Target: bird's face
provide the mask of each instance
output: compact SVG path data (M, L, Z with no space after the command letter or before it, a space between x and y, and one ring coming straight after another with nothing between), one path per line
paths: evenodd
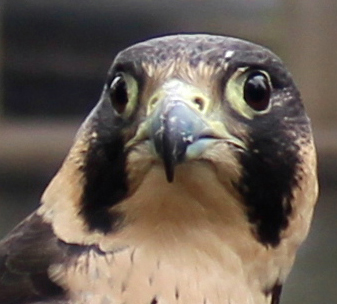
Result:
M150 172L155 169L165 178L165 183L178 184L196 174L201 182L205 182L204 192L208 192L206 171L211 171L221 185L233 194L242 205L247 220L253 227L255 238L264 245L277 246L292 220L306 211L307 217L303 237L307 232L317 192L315 156L309 120L305 112L298 92L288 72L279 59L269 51L257 45L237 39L216 36L198 35L184 35L160 38L141 43L122 51L116 58L111 68L99 103L85 123L68 158L73 164L74 172L80 172L78 179L80 183L75 205L80 206L79 214L83 216L91 231L102 231L106 233L123 222L123 208L112 209L132 196L142 184ZM203 169L194 170L198 166ZM229 204L225 201L220 204Z
M194 79L188 79L177 65L172 74L167 74L151 88L148 96L142 96L142 105L139 111L137 130L131 134L126 143L126 148L130 150L136 149L141 145L147 145L149 154L153 155L153 161L161 163L164 169L168 182L174 182L174 174L177 165L194 161L206 160L206 153L211 150L212 146L222 144L227 151L235 154L235 150L242 150L246 146L243 138L230 131L230 119L221 101L223 97L220 88L221 84L216 84L214 79L201 79L206 76L195 72ZM112 90L114 95L114 86Z

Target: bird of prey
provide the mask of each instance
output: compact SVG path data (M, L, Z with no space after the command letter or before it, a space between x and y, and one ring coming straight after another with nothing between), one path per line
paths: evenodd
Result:
M264 47L239 39L219 36L191 34L160 37L133 45L118 54L109 71L99 102L80 128L73 145L62 166L43 194L40 207L10 233L0 244L0 303L5 304L226 304L279 304L281 289L293 265L296 252L308 232L317 195L316 159L310 123L292 78L278 57Z

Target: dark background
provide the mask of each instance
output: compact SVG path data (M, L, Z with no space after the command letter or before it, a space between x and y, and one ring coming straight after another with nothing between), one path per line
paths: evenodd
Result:
M337 2L333 0L269 0L213 0L168 0L164 1L144 0L103 0L81 1L57 0L0 0L0 207L0 236L4 235L38 205L40 195L60 165L81 122L98 100L107 69L118 51L136 42L170 33L199 32L234 36L250 40L269 47L283 59L291 71L301 91L309 114L312 118L319 155L321 194L310 235L298 254L298 259L285 287L282 303L304 303L308 304L325 303L337 303L337 227L336 192L337 170L337 116L335 75L337 68L336 34L337 22Z

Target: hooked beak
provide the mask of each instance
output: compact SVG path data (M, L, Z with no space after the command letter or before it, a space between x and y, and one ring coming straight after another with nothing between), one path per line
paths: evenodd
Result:
M186 156L187 147L199 139L207 128L207 124L203 120L196 110L190 107L186 102L178 100L173 100L163 103L162 107L158 108L153 117L151 135L157 154L161 157L163 161L167 179L171 183L174 178L174 170L176 165L184 161Z

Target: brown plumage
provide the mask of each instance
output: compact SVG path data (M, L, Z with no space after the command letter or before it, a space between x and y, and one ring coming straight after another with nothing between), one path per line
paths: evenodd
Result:
M237 39L210 35L178 35L149 40L126 49L117 56L111 68L100 100L81 128L63 165L42 196L40 207L0 243L0 304L86 304L155 304L159 303L206 304L279 304L281 288L292 267L297 249L307 235L317 194L316 159L310 126L297 90L290 76L279 59L269 51L257 45Z

